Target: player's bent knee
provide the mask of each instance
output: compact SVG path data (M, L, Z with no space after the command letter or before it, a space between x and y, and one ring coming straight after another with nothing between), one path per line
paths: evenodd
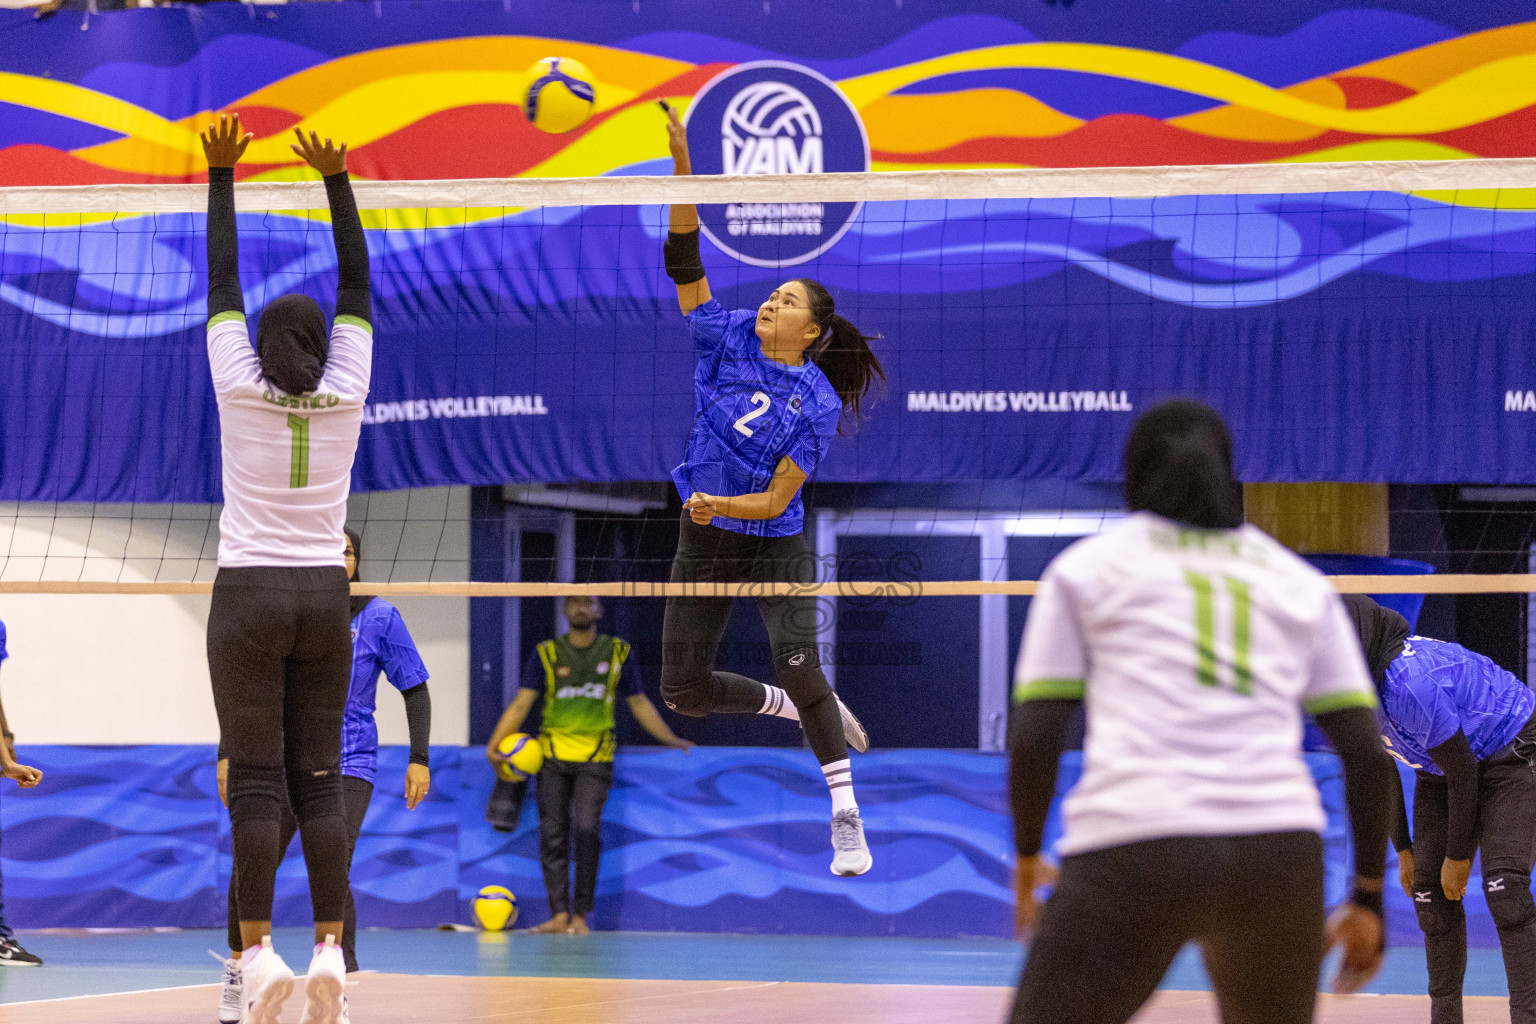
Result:
M660 687L662 699L670 709L680 714L691 717L705 717L709 712L712 706L714 681L711 672L664 671Z
M821 669L819 652L815 643L782 648L775 654L774 665L779 683L796 706L802 710L829 697L832 692Z
M327 815L344 815L344 799L339 768L326 770L297 772L290 775L288 788L290 801L296 818L302 824Z
M1446 934L1455 928L1459 919L1464 912L1460 903L1454 903L1446 898L1438 888L1429 889L1415 886L1413 893L1415 909L1421 931L1428 936L1436 936Z
M1484 877L1483 882L1488 908L1497 928L1500 932L1520 929L1536 918L1536 903L1531 895L1529 875L1517 872L1498 872Z
M229 809L232 821L239 822L259 820L276 821L280 819L282 803L285 799L283 769L232 763L229 771L228 786Z

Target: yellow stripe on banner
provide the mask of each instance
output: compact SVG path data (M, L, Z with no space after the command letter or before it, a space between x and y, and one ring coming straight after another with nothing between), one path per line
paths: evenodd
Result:
M1410 97L1378 107L1352 110L1320 104L1273 88L1235 72L1171 54L1125 47L1082 43L1027 43L984 48L952 54L841 81L839 86L859 109L917 81L956 72L1005 68L1042 68L1075 71L1142 82L1206 97L1302 123L1362 134L1383 135L1418 135L1433 134L1480 123L1536 104L1536 54L1523 54L1489 62L1466 71Z
M197 134L192 130L124 100L70 83L10 72L0 72L0 101L69 118L178 151L193 150L198 144Z

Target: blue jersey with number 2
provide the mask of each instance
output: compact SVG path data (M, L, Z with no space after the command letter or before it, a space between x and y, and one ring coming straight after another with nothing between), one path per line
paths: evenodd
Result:
M1444 774L1427 752L1449 740L1461 730L1479 762L1496 754L1512 742L1536 709L1536 695L1512 674L1485 657L1454 643L1410 636L1402 654L1388 667L1382 689L1381 709L1385 724L1383 739L1390 753L1414 768L1436 775Z
M761 493L769 488L779 461L787 456L809 477L826 453L837 431L842 401L822 371L810 362L794 367L765 358L755 332L756 312L749 310L727 311L713 298L685 316L699 354L695 375L695 417L682 464L672 472L679 494L685 501L694 492L727 496ZM747 535L774 537L800 534L804 524L803 499L798 492L782 514L771 520L742 520L716 516L713 525Z

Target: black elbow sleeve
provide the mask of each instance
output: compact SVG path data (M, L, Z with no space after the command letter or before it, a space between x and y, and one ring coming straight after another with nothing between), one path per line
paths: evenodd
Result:
M700 255L699 239L700 233L696 228L693 232L681 233L669 232L664 247L665 273L679 286L695 283L706 276Z

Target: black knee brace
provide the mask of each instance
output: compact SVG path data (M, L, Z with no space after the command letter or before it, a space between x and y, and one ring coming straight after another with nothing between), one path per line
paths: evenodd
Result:
M670 669L664 668L660 688L662 697L667 706L680 714L691 717L705 717L710 711L713 703L714 691L713 674L707 670Z
M231 763L227 784L229 808L232 823L269 821L275 823L280 822L284 798L284 773L282 769L263 766L254 766Z
M317 771L298 771L290 773L288 779L288 793L295 816L301 825L320 817L333 815L345 817L345 806L339 769L328 769Z
M1465 913L1462 903L1448 900L1438 886L1422 887L1415 885L1413 889L1414 904L1421 931L1427 936L1443 935L1453 930Z
M1527 925L1536 915L1536 904L1530 891L1530 879L1528 874L1512 871L1499 871L1484 875L1483 879L1485 895L1490 913L1499 932L1517 930Z
M815 706L833 694L821 670L818 647L814 643L786 647L775 653L774 666L779 684L803 715L805 709Z

